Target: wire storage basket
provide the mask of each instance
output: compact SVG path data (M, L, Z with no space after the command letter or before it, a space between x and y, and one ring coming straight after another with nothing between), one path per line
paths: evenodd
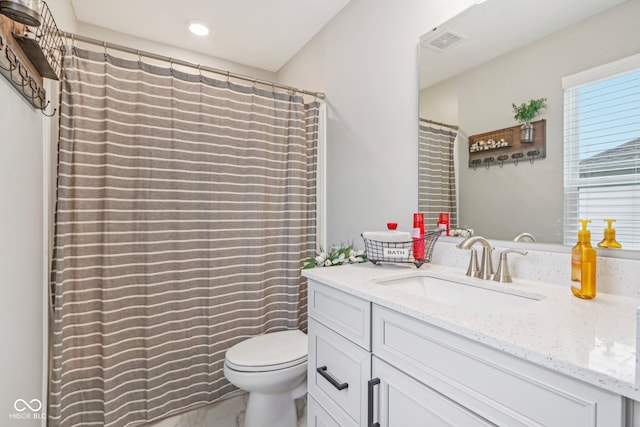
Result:
M414 263L418 269L425 263L429 263L431 260L433 249L440 234L439 230L433 232L426 232L424 238L414 239L409 241L395 242L386 242L374 240L366 238L361 234L364 242L366 255L368 260L377 265L381 262L404 263ZM424 259L418 261L414 257L414 247L420 248L424 245Z
M32 27L26 26L23 33L19 34L14 33L13 36L38 72L42 77L54 80L59 80L61 74L62 60L64 53L64 44L63 39L51 12L46 2L42 2L41 13L42 21L41 25Z

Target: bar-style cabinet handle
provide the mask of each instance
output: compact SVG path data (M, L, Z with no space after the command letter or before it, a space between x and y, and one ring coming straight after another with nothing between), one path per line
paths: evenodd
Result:
M327 371L327 366L317 367L316 371L332 385L338 390L343 390L348 388L348 383L344 382L345 383L341 383L332 377Z
M373 397L374 387L380 384L380 378L374 378L368 381L368 412L367 427L378 427L381 425L377 422L375 423L373 422L374 410L374 401Z

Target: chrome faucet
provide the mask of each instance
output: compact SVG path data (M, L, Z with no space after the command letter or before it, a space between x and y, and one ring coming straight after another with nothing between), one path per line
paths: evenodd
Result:
M484 237L478 236L472 236L465 239L456 246L461 249L470 250L474 244L480 242L483 247L481 264L479 272L472 265L473 263L477 263L474 250L471 251L472 255L469 267L467 271L467 275L480 278L485 280L489 280L493 279L494 273L491 255L493 249L488 241Z
M512 278L509 269L507 255L510 253L514 253L522 255L527 255L526 251L515 249L506 249L500 254L500 258L497 270L492 280L503 283L512 283Z
M527 242L536 242L535 238L532 234L527 232L524 232L517 235L513 238L513 241L518 242L518 241Z

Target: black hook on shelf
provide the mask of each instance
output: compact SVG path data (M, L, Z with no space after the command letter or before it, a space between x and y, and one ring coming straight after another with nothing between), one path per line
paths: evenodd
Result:
M49 100L46 100L46 96L44 91L42 89L38 88L37 83L34 79L30 77L29 80L29 84L32 94L28 96L25 91L25 96L31 97L31 104L36 108L40 110L44 116L49 117L55 116L57 110L58 109L54 108L51 114L44 112L51 103Z
M488 157L484 159L486 169L489 169L491 165L491 163L495 161L495 158L493 157Z
M534 150L527 152L527 156L530 157L530 163L533 164L536 156L540 154L540 151L538 150Z
M54 108L51 114L46 113L45 110L50 104L50 101L47 101L46 105L44 107L40 108L40 110L44 116L48 117L52 117L56 115L57 109L58 108Z
M511 156L514 160L514 164L517 168L518 163L520 158L521 158L525 155L522 153L515 153Z
M473 159L475 160L471 160L471 166L473 169L475 171L480 163L481 163L481 160L479 159Z
M17 86L23 88L29 84L29 78L27 70L26 70L22 64L18 62L18 68L17 66L18 71L18 75L19 75L22 81L22 83L17 82L13 77L13 71L10 72L10 77L13 83ZM24 71L24 76L23 74Z
M17 68L19 63L18 64L17 58L14 52L7 45L5 52L6 57L9 62L10 68L6 68L0 65L0 69L1 68L6 71L11 73L12 72ZM3 44L2 40L0 37L0 48Z
M16 69L17 65L18 64L10 64L10 68L5 68L4 66L0 65L0 68L10 73L14 71Z
M502 168L505 160L506 160L510 157L507 155L503 155L505 154L498 156L497 159L499 163L498 163L500 168Z

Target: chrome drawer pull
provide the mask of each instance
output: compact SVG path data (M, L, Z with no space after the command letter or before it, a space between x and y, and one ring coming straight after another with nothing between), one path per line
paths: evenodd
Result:
M327 371L327 366L317 367L316 371L332 385L338 390L343 390L347 388L348 388L348 383L340 383L335 379L331 376L329 374Z

